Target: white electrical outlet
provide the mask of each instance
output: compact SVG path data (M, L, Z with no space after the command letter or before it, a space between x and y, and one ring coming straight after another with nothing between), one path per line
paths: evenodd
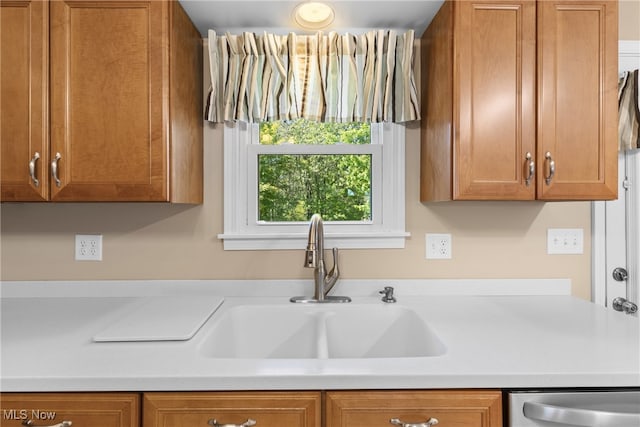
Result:
M78 235L75 236L75 261L102 261L102 235Z
M574 229L548 229L547 236L547 254L582 254L583 252L584 231L580 228Z
M436 234L428 233L425 235L426 247L426 259L452 259L452 238L451 234Z

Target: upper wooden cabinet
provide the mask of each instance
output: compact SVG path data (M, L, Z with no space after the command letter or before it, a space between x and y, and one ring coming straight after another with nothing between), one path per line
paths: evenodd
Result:
M423 117L421 128L421 201L461 200L604 200L617 198L617 2L604 0L514 1L446 1L422 37L421 50L421 69Z
M545 200L570 199L617 199L618 109L617 100L618 54L618 14L617 1L539 1L538 6L538 69L538 141L537 164L545 166L538 169L540 176L537 182L538 198ZM550 173L547 152L552 156L556 169L550 185L545 184Z
M181 203L202 203L202 39L177 1L139 0L110 1L106 0L2 1L2 201L167 201ZM6 93L12 93L14 100L7 100ZM28 173L30 161L33 165L33 174Z
M0 405L3 427L21 427L31 420L33 426L46 426L61 425L65 421L70 422L72 426L77 427L87 426L94 427L139 427L140 411L140 395L133 393L3 393Z
M49 9L47 3L40 1L11 1L1 0L0 5L0 138L1 161L0 176L0 200L26 201L47 199L49 190L46 163L49 156L48 115ZM30 163L34 177L30 178Z

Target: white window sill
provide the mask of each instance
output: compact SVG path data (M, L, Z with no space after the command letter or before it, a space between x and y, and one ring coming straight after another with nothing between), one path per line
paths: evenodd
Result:
M308 233L243 234L226 234L219 234L218 238L224 240L224 250L285 250L296 249L305 250L308 238ZM358 249L405 248L405 239L411 236L409 232L376 232L374 233L325 233L325 249L336 247L340 249Z

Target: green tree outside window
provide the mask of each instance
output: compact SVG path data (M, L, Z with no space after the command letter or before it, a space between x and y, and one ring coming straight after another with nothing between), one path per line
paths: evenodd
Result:
M269 222L307 221L313 213L320 213L326 221L371 221L371 155L337 154L261 154L258 159L259 199L259 220ZM369 123L319 123L300 119L291 121L267 122L260 123L260 143L266 145L289 144L370 144L371 132Z

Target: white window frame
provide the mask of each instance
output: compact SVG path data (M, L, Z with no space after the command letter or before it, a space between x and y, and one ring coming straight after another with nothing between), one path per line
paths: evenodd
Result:
M372 154L372 220L368 222L342 222L324 221L325 247L352 248L404 248L406 238L411 235L405 231L405 127L401 124L371 124L371 144L345 144L304 146L292 144L274 145L260 145L259 140L259 124L237 123L224 123L224 233L217 236L224 241L224 250L304 249L308 236L308 222L275 223L258 221L257 163L259 154Z

